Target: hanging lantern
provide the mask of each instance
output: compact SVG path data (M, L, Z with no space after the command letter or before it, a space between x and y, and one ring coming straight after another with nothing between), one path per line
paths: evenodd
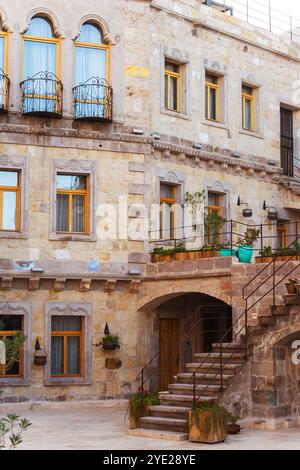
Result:
M44 349L41 348L40 345L38 338L37 337L35 345L34 362L35 365L43 366L46 364L47 358L47 354Z

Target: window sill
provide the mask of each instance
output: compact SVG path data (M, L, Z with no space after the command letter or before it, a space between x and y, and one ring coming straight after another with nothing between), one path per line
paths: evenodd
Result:
M49 240L52 241L72 241L89 242L93 242L97 241L96 235L85 235L63 234L51 233L49 236Z
M31 385L28 379L24 379L23 377L17 377L5 378L1 377L0 380L0 389L1 387L20 386L29 386Z
M253 137L261 139L264 139L264 137L262 133L254 131L249 131L244 129L240 129L239 132L241 134L247 135Z
M161 108L161 114L164 114L169 116L172 117L183 119L191 121L191 117L187 114L180 112L173 111L164 109L165 108Z
M222 129L226 131L228 131L229 130L227 126L224 123L210 120L204 119L203 119L201 123L204 125L210 126Z
M18 232L0 231L0 238L11 239L28 239L29 237L27 232Z
M48 378L44 380L44 385L47 386L61 386L80 385L91 385L92 383L91 379L82 377L63 377L57 378L59 377L55 378Z

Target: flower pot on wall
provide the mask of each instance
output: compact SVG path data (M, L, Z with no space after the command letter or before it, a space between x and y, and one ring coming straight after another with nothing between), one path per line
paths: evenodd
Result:
M244 246L240 245L239 247L238 245L238 257L240 262L243 263L250 263L253 255L253 247L251 246Z
M226 248L221 248L219 251L220 256L222 257L235 256L235 250L233 250Z
M103 343L103 349L106 350L113 350L117 349L118 345L113 343L110 343L106 342L108 343Z

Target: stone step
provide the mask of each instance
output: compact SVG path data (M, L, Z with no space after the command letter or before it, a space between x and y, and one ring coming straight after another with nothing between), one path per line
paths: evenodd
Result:
M150 439L155 439L175 441L180 441L187 440L188 438L188 433L177 432L171 431L167 431L151 429L141 428L135 428L137 429L132 429L128 430L128 435L131 436L138 437L142 437Z
M266 317L268 316L264 316L260 317L259 315L258 320L260 325L263 326L271 326L275 325L277 321L276 318L277 317L272 316Z
M226 350L226 352L232 352L241 353L245 353L245 346L241 344L236 343L222 343L222 347L223 351ZM221 346L220 348L220 343L214 343L212 344L213 352L220 352Z
M288 294L283 296L284 303L287 305L300 305L300 294Z
M220 359L220 352L212 352L210 353L195 353L193 356L194 361L197 362L202 363L205 359L205 362L213 362ZM226 362L234 364L235 363L241 363L243 360L245 356L243 353L229 352L223 350L222 353L222 358L227 361Z
M276 305L273 311L273 315L278 316L282 316L289 315L289 310L288 306L284 305Z
M206 373L196 373L195 379L197 384L213 384L220 385L221 383L221 376L220 374L212 373L204 374ZM177 382L179 383L183 383L192 384L193 382L193 374L190 372L186 372L182 373L178 373L177 376ZM223 374L223 384L228 384L234 377L234 373L229 374L227 374L229 373Z
M215 364L211 363L202 363L199 369L200 364L196 362L193 363L187 363L186 366L186 370L189 372L193 372L195 371L199 372L203 372L220 373L221 367L220 369L220 364L221 363L217 362ZM238 364L232 364L228 363L224 364L223 362L223 366L222 369L225 374L229 372L234 375L239 367L240 367L244 364L241 362Z
M148 417L143 417L139 419L139 424L141 428L152 429L162 430L167 431L188 432L188 421L187 417L184 419L172 418L160 417L150 416L146 416Z
M185 394L180 395L168 393L164 393L160 395L160 403L163 405L167 405L185 407L192 407L193 403L193 396L189 395L183 395ZM212 401L216 400L212 397L208 396L203 396L202 398L201 396L201 401Z
M193 393L193 384L183 384L178 383L174 384L171 384L168 386L170 393L175 394L179 394L192 395ZM213 397L218 397L220 393L220 386L218 385L213 385L205 384L203 385L196 385L196 393L198 394L201 392L205 392L205 395Z
M152 416L162 417L175 418L186 418L190 407L172 406L154 405L156 406L149 406L149 415Z

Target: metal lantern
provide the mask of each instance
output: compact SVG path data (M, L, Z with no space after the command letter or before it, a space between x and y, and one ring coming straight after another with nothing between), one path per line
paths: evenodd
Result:
M274 221L278 220L278 212L276 208L271 206L268 206L264 200L263 206L263 210L268 210L267 216L270 221Z
M43 366L46 364L47 358L47 354L45 350L41 348L39 342L38 338L37 337L35 345L34 362L35 365Z
M239 206L243 205L247 206L242 212L243 217L247 218L252 217L253 213L252 209L248 207L248 203L245 203L241 201L240 196L238 196L237 205Z

